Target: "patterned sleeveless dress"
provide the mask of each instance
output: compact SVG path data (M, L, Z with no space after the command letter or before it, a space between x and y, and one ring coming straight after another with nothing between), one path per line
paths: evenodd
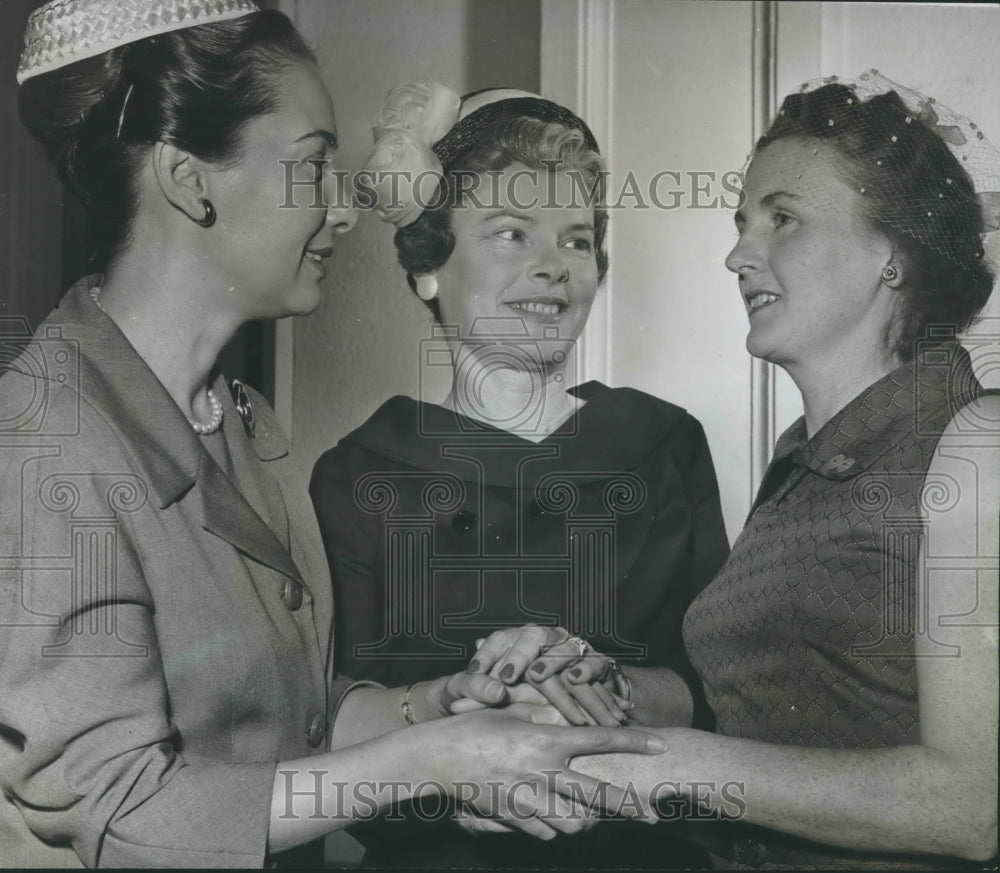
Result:
M684 638L722 734L780 744L841 749L892 747L919 741L916 663L913 652L918 555L926 521L925 505L943 505L956 498L943 482L924 482L939 437L957 410L982 393L967 352L954 341L920 347L914 360L872 384L807 440L803 418L781 435L750 516L722 571L691 604L684 623ZM858 866L867 856L793 839L766 829L737 826L733 860L752 866ZM884 856L872 862L882 866L891 859Z

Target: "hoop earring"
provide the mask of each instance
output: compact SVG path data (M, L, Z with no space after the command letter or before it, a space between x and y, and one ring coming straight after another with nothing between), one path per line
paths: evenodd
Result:
M416 277L416 292L420 299L427 302L435 298L438 293L438 282L434 275L427 274Z
M881 272L882 279L887 282L891 282L898 278L898 271L896 267L891 264L887 264L883 268Z
M213 226L216 220L216 213L213 205L207 198L199 198L198 202L204 206L205 210L205 214L203 218L199 219L192 219L195 223L204 228L209 228Z

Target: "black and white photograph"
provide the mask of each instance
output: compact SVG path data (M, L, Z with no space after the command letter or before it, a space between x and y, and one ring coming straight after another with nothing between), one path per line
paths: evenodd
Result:
M1000 4L752 0L0 0L0 753L0 868L124 867L427 870L997 870L1000 628Z

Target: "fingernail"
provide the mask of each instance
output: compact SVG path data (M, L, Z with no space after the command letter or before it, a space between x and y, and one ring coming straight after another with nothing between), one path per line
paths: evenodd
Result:
M501 671L499 675L502 680L506 681L512 678L514 674L515 670L514 665L508 663Z
M646 744L649 751L660 753L667 751L668 745L665 741L658 737L649 737Z
M539 675L543 673L545 669L545 665L540 662L536 662L531 666L530 670L531 672Z
M626 701L621 705L624 710L630 710L634 709L636 704L632 701Z
M473 659L469 664L467 668L467 672L471 673L475 673L480 671L480 663L477 659Z
M582 670L579 668L573 668L568 671L569 676L575 679L581 678L582 674Z

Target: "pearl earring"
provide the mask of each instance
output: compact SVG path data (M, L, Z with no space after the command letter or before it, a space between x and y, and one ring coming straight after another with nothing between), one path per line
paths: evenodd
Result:
M434 275L427 274L416 277L416 292L420 299L426 302L435 298L438 293L438 282Z

